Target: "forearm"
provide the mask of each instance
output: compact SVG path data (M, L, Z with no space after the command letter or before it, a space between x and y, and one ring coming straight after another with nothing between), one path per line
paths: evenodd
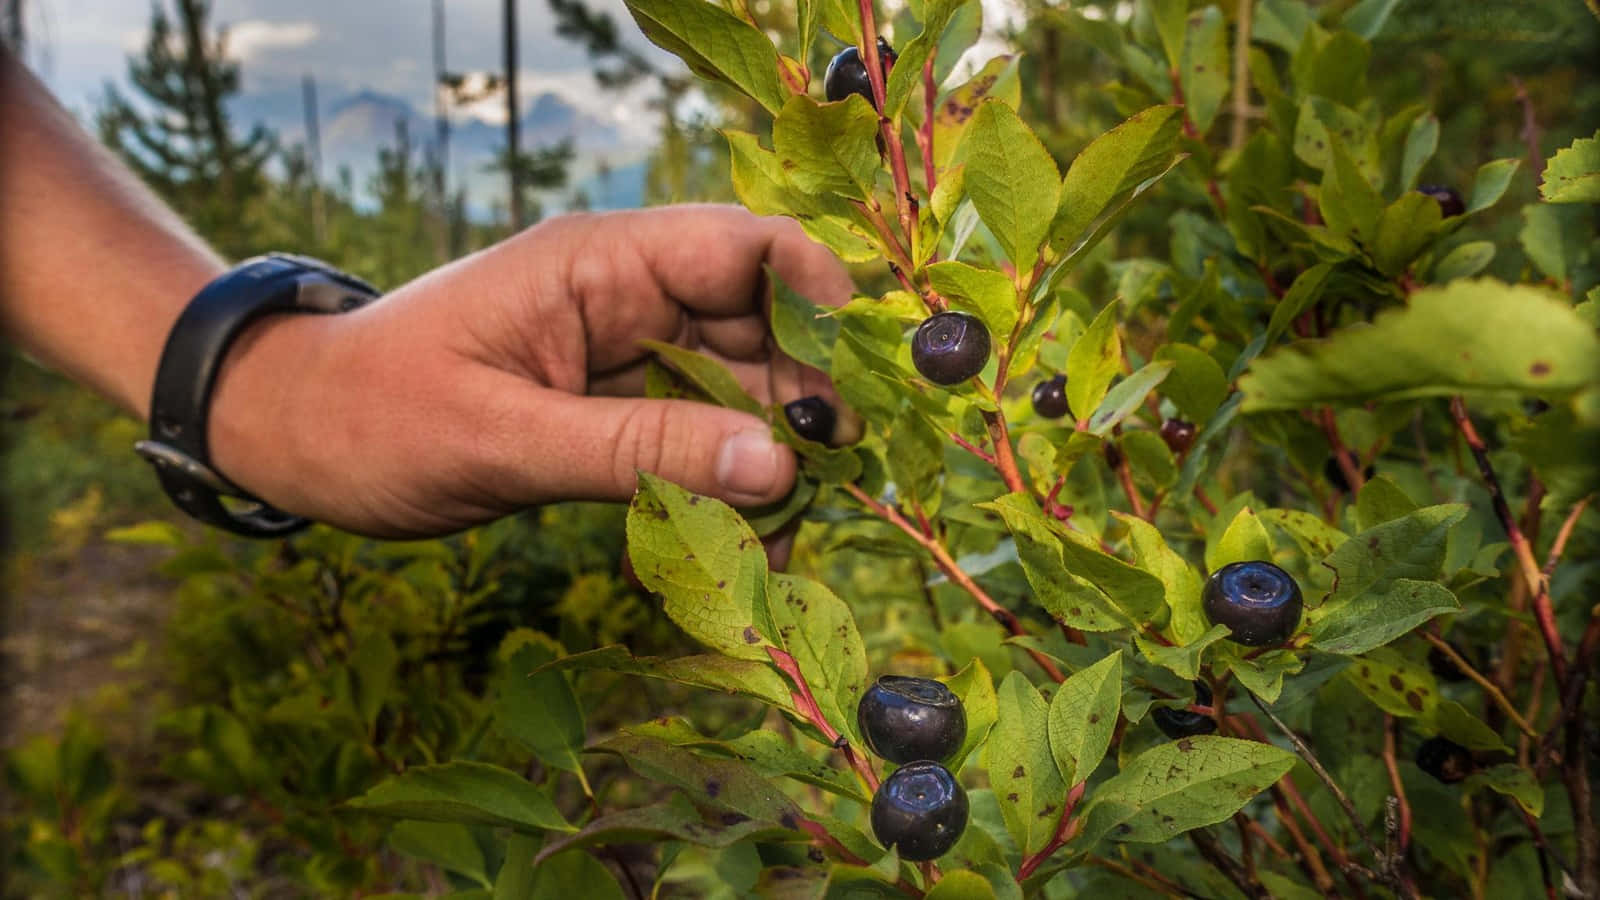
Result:
M0 329L31 355L88 385L142 417L146 415L157 362L168 330L187 301L225 267L219 257L72 118L11 54L0 50Z

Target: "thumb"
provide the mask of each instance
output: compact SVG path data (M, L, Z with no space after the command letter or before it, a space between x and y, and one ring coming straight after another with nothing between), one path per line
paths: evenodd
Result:
M756 505L781 499L792 487L797 467L792 451L772 439L769 426L760 418L740 411L684 400L582 396L542 390L540 418L552 442L540 451L543 462L532 470L543 485L534 493L566 499L627 500L635 491L637 470L647 471L694 492L712 496L734 505Z

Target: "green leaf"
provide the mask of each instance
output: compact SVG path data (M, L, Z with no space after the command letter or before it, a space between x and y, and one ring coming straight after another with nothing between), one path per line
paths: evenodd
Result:
M1139 568L1157 577L1162 583L1166 605L1170 613L1168 626L1177 644L1187 644L1200 638L1208 629L1200 603L1203 582L1198 572L1178 553L1171 548L1154 525L1132 515L1113 513L1127 529Z
M1034 133L1008 105L993 97L980 103L966 129L955 161L966 165L965 188L977 212L1019 272L1031 270L1048 231L1061 194L1060 176L1052 158Z
M774 151L791 184L806 194L834 194L860 200L870 198L879 163L877 147L878 118L868 101L852 93L841 102L820 104L805 95L794 95L785 103L773 123Z
M1453 593L1438 583L1400 578L1380 588L1374 588L1347 602L1334 606L1330 604L1318 618L1310 645L1324 651L1352 655L1362 653L1390 642L1437 615L1456 612L1461 608Z
M553 661L535 670L534 675L552 671L581 671L598 669L674 682L701 688L748 696L790 713L795 713L788 686L781 675L763 660L739 659L718 655L691 655L671 658L634 657L627 647L619 644L568 656Z
M1002 55L991 59L967 81L947 94L937 106L934 124L934 160L938 169L947 169L954 162L965 132L976 110L985 99L995 97L1014 109L1021 104L1021 87L1019 77L1019 57Z
M1160 744L1135 757L1120 773L1097 788L1083 814L1086 822L1082 839L1074 845L1088 848L1108 833L1115 841L1161 843L1185 831L1225 821L1263 790L1289 772L1297 758L1290 752L1266 743L1213 736L1198 736Z
M1323 559L1348 540L1348 535L1312 514L1301 510L1279 509L1269 509L1258 514L1261 520L1284 530L1300 547L1308 558Z
M1437 116L1430 112L1425 112L1412 121L1406 139L1400 173L1399 191L1409 192L1414 189L1421 171L1437 150L1440 126Z
M485 887L490 887L483 851L468 828L460 824L410 821L400 821L393 826L387 840L388 845L398 852L419 860L432 863L476 882Z
M1362 530L1371 529L1386 522L1401 518L1415 512L1418 506L1395 482L1386 476L1377 476L1366 481L1357 497L1356 514L1357 527Z
M162 520L150 520L130 526L110 529L105 533L105 537L112 542L140 545L160 546L172 548L182 547L187 541L181 529L173 522Z
M1116 314L1119 304L1109 303L1096 317L1073 345L1068 357L1066 372L1067 380L1066 390L1071 411L1076 418L1086 417L1099 406L1112 379L1121 368L1122 350Z
M493 900L527 900L532 894L535 884L534 859L541 846L540 837L521 834L511 834L505 843L505 856L495 880Z
M1522 212L1524 223L1519 233L1519 241L1528 258L1545 275L1559 282L1566 282L1585 266L1592 254L1588 245L1590 229L1584 225L1592 214L1588 208L1579 206L1531 204L1524 207Z
M1475 241L1462 244L1454 248L1441 259L1435 266L1430 279L1436 283L1443 283L1457 279L1470 277L1479 273L1493 260L1496 250L1495 243L1488 241Z
M795 828L801 817L800 812L776 784L741 761L709 758L658 739L629 734L620 734L591 747L593 751L615 754L640 776L680 790L698 805L722 809L768 823L777 823L787 828Z
M1456 611L1459 607L1454 595L1431 579L1437 578L1444 563L1448 531L1466 516L1467 507L1458 503L1427 507L1367 529L1348 540L1322 562L1335 573L1335 587L1316 614L1312 630L1312 645L1330 652L1358 654L1389 642L1436 615Z
M856 736L856 708L869 678L865 648L849 607L824 585L793 575L772 572L768 579L768 603L780 643L795 660L826 720L841 733Z
M1544 807L1544 789L1532 772L1513 763L1502 763L1476 773L1468 778L1466 785L1469 789L1479 786L1483 786L1514 799L1530 816L1541 817Z
M923 27L916 37L902 45L899 57L889 73L885 88L884 116L891 119L898 116L921 82L924 66L929 56L938 51L941 37L957 12L966 4L966 0L924 0L920 14Z
M1122 380L1106 394L1099 406L1090 417L1088 431L1092 434L1103 437L1130 415L1141 407L1149 393L1165 380L1175 367L1176 363L1169 361L1152 361Z
M1137 114L1093 141L1074 159L1062 183L1061 202L1050 231L1052 248L1059 253L1067 251L1082 240L1094 225L1112 211L1117 202L1145 183L1161 175L1173 165L1178 153L1181 123L1180 108L1168 105L1152 107Z
M721 363L707 356L674 344L646 339L639 342L640 346L654 352L670 367L688 379L720 405L759 416L764 414L761 404L748 394L729 370Z
M1600 129L1593 137L1576 139L1571 145L1558 151L1546 163L1540 188L1541 198L1550 203L1600 203Z
M953 675L939 679L960 699L967 718L967 735L963 745L949 761L950 771L958 773L970 754L982 745L987 738L998 717L998 701L991 675L981 658L972 655L967 665Z
M774 824L727 813L703 815L682 793L674 793L664 802L610 812L588 822L580 831L551 841L539 854L541 858L583 847L611 844L678 841L703 847L722 848L756 837L789 834L787 829L779 830Z
M350 658L350 672L353 677L352 692L358 714L370 732L393 688L399 663L399 653L388 631L375 629L362 635Z
M1148 7L1161 43L1169 68L1175 70L1179 69L1184 48L1184 40L1188 15L1188 0L1151 0Z
M1107 751L1119 717L1122 688L1122 653L1115 651L1102 660L1070 676L1058 689L1050 702L1048 716L1048 733L1050 748L1063 781L1069 788L1088 779Z
M991 269L980 269L958 261L951 260L931 264L926 270L931 286L942 295L953 301L953 305L976 314L988 327L992 335L1002 342L1008 340L1018 318L1018 299L1016 289L1011 280L1002 273Z
M1228 668L1242 686L1268 704L1276 703L1280 697L1285 677L1299 673L1304 668L1306 660L1303 655L1287 650L1275 650L1257 656L1228 660Z
M1406 308L1380 314L1371 326L1342 329L1324 340L1296 342L1256 360L1240 382L1245 412L1308 408L1323 403L1353 405L1373 401L1481 392L1564 394L1600 381L1600 340L1560 298L1536 287L1480 279L1458 281L1415 292Z
M902 494L923 500L929 500L936 497L944 461L944 445L942 437L922 415L913 409L908 409L895 420L888 434L887 459L891 477Z
M1359 169L1344 141L1330 134L1330 163L1325 169L1319 193L1320 209L1327 227L1336 233L1353 235L1363 243L1371 243L1376 235L1379 217L1383 209L1382 197L1365 174Z
M1436 681L1426 666L1408 660L1391 648L1381 647L1364 654L1340 674L1385 712L1402 717L1431 717L1439 701Z
M883 252L873 228L846 199L833 195L807 195L791 185L774 152L764 149L754 134L728 130L724 134L729 143L732 184L741 203L758 215L785 215L795 219L812 239L825 245L846 262L865 262L882 258Z
M1500 751L1509 753L1510 749L1495 730L1474 715L1458 702L1442 698L1435 708L1432 717L1432 724L1442 736L1473 750Z
M1231 632L1226 625L1215 625L1193 640L1178 646L1165 646L1149 640L1139 634L1135 634L1135 641L1141 652L1152 664L1165 668L1185 680L1193 680L1198 677L1199 669L1206 649L1212 645L1227 638Z
M1171 487L1177 480L1178 470L1175 456L1164 440L1155 432L1141 429L1124 433L1117 442L1127 460L1132 474L1136 481L1162 491Z
M579 771L579 755L585 743L585 725L583 711L565 675L558 671L546 671L536 675L529 674L560 656L559 649L549 637L537 633L530 643L518 648L504 667L498 681L494 704L495 727L502 734L520 743L546 765L569 772Z
M944 875L925 896L925 900L996 900L996 890L985 877L973 871L965 870L956 870Z
M1564 511L1583 497L1593 493L1600 484L1600 428L1579 422L1571 408L1558 407L1548 410L1514 431L1511 446L1531 467L1546 487L1545 499L1541 505L1545 511Z
M1034 601L1068 626L1091 632L1116 630L1127 626L1127 619L1100 589L1067 569L1062 556L1064 546L1061 540L1051 529L1031 496L1021 493L1008 495L978 506L999 513L1015 539L1019 561L1035 594Z
M647 38L663 49L679 57L700 77L728 84L754 99L769 112L777 113L788 95L779 80L779 60L772 42L756 27L712 3L699 0L627 0L628 9Z
M1332 146L1334 137L1340 140L1356 162L1359 170L1367 174L1374 168L1370 157L1375 150L1371 125L1359 113L1324 97L1308 96L1303 99L1297 114L1294 137L1294 153L1300 160L1318 170L1323 170L1332 164Z
M1381 211L1371 249L1374 261L1380 272L1390 277L1395 277L1407 270L1418 255L1432 244L1441 220L1440 205L1431 197L1412 190Z
M574 830L562 817L548 797L535 786L515 773L499 767L477 762L459 760L440 765L415 766L376 785L360 797L350 800L347 805L371 813L397 818L437 822L504 827L527 833L549 830L564 831Z
M1208 544L1205 556L1206 568L1213 573L1229 563L1252 561L1270 561L1272 557L1272 540L1261 521L1249 507L1241 509L1216 541Z
M1492 207L1506 191L1512 178L1520 166L1521 158L1507 158L1489 162L1479 167L1475 176L1472 192L1464 214L1470 215Z
M1182 415L1198 425L1203 425L1226 398L1228 387L1226 375L1213 357L1197 347L1181 343L1170 343L1161 347L1152 358L1157 361L1172 361L1175 366L1171 375L1161 385L1161 395L1172 401Z
M1061 542L1062 554L1069 570L1091 583L1110 599L1134 622L1147 623L1158 620L1164 605L1164 588L1159 578L1101 550L1096 541L1087 535L1052 524L1037 512L1038 519L1054 529ZM1021 503L1022 495L1011 494L995 502Z
M581 884L584 900L625 900L626 896L609 869L596 858L580 850L572 850L558 854L541 853L535 866L527 900L564 900L573 896L574 887Z
M1005 678L998 690L998 718L985 749L985 766L1008 831L1023 854L1034 853L1043 848L1054 834L1066 788L1051 751L1048 722L1049 706L1034 686L1019 672L1014 671Z
M687 719L663 717L622 729L627 734L664 741L675 746L710 751L720 756L747 763L765 778L787 777L863 803L871 802L858 779L848 770L835 767L808 754L783 735L771 730L758 729L728 740L720 740L701 735Z
M1220 9L1211 4L1188 16L1182 58L1179 70L1188 115L1202 136L1209 130L1229 90L1230 69L1227 25Z
M1346 11L1341 21L1342 27L1369 41L1378 36L1394 11L1403 0L1361 0Z
M1321 298L1334 267L1328 263L1319 263L1302 271L1275 306L1266 333L1266 344L1273 344L1286 332L1295 320Z
M766 611L767 560L759 539L740 515L720 500L693 494L650 473L639 472L639 486L627 515L628 550L637 576L646 588L662 596L668 616L690 635L708 647L735 658L766 660L772 629Z

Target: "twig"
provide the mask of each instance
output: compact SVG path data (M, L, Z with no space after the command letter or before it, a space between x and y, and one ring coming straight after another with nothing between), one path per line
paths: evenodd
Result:
M967 440L954 432L949 432L950 437L954 443L973 454L992 466L998 465L994 455Z
M898 528L927 551L938 567L951 581L971 595L984 609L1014 636L1024 636L1028 634L1015 615L992 598L963 570L958 566L939 540L932 535L923 533L906 519L897 509L874 499L857 485L846 483L843 488L876 515ZM1033 648L1022 647L1056 684L1063 682L1065 677L1049 657Z
M1527 146L1530 169L1537 184L1542 178L1545 161L1540 149L1541 130L1538 125L1534 107L1530 95L1521 79L1513 75L1510 79L1515 89L1515 96L1522 109L1523 119L1523 126L1519 135Z
M1316 848L1304 835L1279 786L1274 785L1270 788L1280 823L1289 834L1301 854L1301 864L1316 886L1326 896L1332 896L1335 889L1335 883Z
M792 656L778 647L767 646L767 653L777 667L789 677L796 687L796 693L792 696L797 708L824 735L833 746L841 750L847 761L863 779L874 794L879 786L879 779L871 764L864 756L856 754L845 738L823 716L806 679Z
M1015 876L1019 884L1026 880L1042 864L1059 849L1073 839L1081 829L1081 820L1075 819L1073 815L1087 788L1087 780L1080 782L1069 791L1063 806L1058 822L1057 828L1049 843L1039 851L1022 862Z
M1272 894L1237 861L1225 851L1207 828L1197 828L1186 833L1202 856L1246 895L1257 900L1272 900Z
M1451 416L1473 456L1490 495L1496 513L1507 535L1533 598L1534 614L1546 646L1557 685L1564 690L1568 681L1567 662L1549 597L1548 582L1534 558L1531 547L1511 512L1499 480L1488 455L1486 446L1470 420L1463 399L1458 395L1450 399Z
M1086 864L1099 867L1140 884L1148 888L1174 897L1185 898L1194 896L1190 892L1175 884L1147 865L1137 860L1131 862L1144 871L1136 872L1120 863L1105 857L1091 855L1085 859Z
M1238 0L1235 26L1232 113L1229 147L1236 151L1243 147L1246 140L1249 103L1249 56L1253 11L1255 0Z
M1397 731L1394 716L1385 712L1384 721L1384 744L1382 756L1398 806L1399 816L1397 858L1403 859L1409 847L1412 825L1412 811L1400 775L1396 757Z
M865 63L869 82L875 102L875 108L880 111L879 125L889 156L896 194L896 205L903 234L909 239L914 232L917 222L910 206L914 201L911 191L903 144L892 120L881 113L885 104L886 88L882 62L876 43L878 34L872 0L857 0L863 32L860 52Z
M982 415L988 428L995 451L995 461L997 469L1010 492L1026 493L1028 489L1021 476L1009 438L1006 422L1003 415L998 409L994 411L984 411Z
M1335 415L1331 406L1324 406L1320 411L1319 423L1332 449L1339 469L1345 477L1351 496L1358 494L1365 482L1359 463L1349 449L1345 445L1340 435Z
M1428 630L1418 630L1418 634L1443 654L1467 677L1479 685L1496 705L1507 715L1520 731L1527 735L1537 737L1538 733L1519 713L1516 708L1498 687L1486 677L1480 673L1445 640Z
M1122 488L1129 501L1131 511L1134 516L1141 519L1149 520L1153 519L1153 514L1147 511L1141 495L1133 481L1129 464L1125 454L1119 454L1117 470L1117 475Z

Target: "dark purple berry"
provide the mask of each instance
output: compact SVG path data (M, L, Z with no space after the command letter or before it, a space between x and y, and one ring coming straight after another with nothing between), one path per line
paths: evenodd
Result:
M959 841L968 821L969 805L966 793L949 771L937 762L915 761L901 767L886 778L872 800L870 818L875 837L883 846L897 848L900 859L915 862L934 859L948 852Z
M1124 456L1118 446L1112 441L1108 440L1103 447L1103 453L1105 461L1109 467L1114 471L1120 468L1124 460Z
M874 754L893 763L902 764L919 760L947 760L959 750L966 738L967 724L964 707L960 699L941 682L926 678L886 675L880 677L861 698L857 712L858 727L867 746Z
M849 46L833 57L824 73L824 91L827 101L834 102L842 100L852 94L860 95L876 108L865 64L857 47ZM880 37L876 41L885 80L897 56L887 41Z
M1418 767L1441 782L1448 784L1459 783L1471 775L1477 767L1468 749L1443 737L1433 737L1423 742L1418 748L1415 759Z
M1187 737L1213 733L1217 730L1216 718L1187 709L1179 709L1159 707L1152 710L1152 719L1158 728L1169 738L1175 740ZM1195 693L1195 705L1210 706L1212 702L1212 692L1204 682L1197 680L1193 682Z
M1230 563L1208 577L1202 593L1203 608L1210 622L1227 626L1231 631L1231 640L1248 646L1264 646L1280 644L1292 636L1300 622L1303 609L1303 598L1299 586L1289 574L1266 560Z
M819 396L809 396L791 402L785 405L784 410L786 418L797 435L809 441L825 444L830 443L833 439L837 417L834 408Z
M1336 456L1330 456L1324 464L1323 473L1327 481L1340 493L1349 493L1350 485ZM1371 480L1375 474L1375 467L1370 465L1363 470L1363 480Z
M1041 417L1053 419L1061 418L1069 412L1069 406L1065 392L1066 376L1058 374L1037 384L1033 389L1031 397L1034 410Z
M1429 649L1427 659L1430 669L1438 680L1455 683L1467 680L1468 677L1450 656L1436 646Z
M1418 185L1418 191L1436 200L1440 206L1442 217L1447 218L1463 215L1465 208L1462 197L1456 190L1448 186L1433 184Z
M1191 447L1197 434L1197 429L1195 424L1179 418L1169 418L1162 423L1159 432L1160 436L1174 454L1182 455Z
M985 325L978 318L962 312L946 311L931 316L918 327L912 339L911 354L916 369L928 380L941 385L952 385L968 380L981 372L989 358L991 346L990 335Z

